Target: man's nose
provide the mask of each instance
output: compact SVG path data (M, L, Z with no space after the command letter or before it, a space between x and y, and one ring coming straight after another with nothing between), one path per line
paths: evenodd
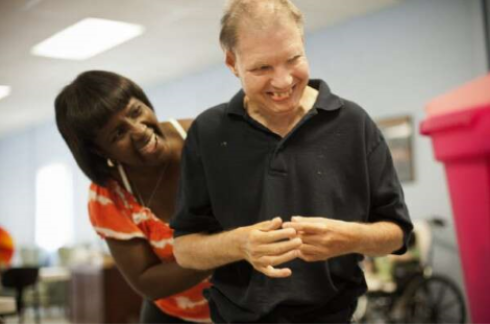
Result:
M277 68L274 72L271 84L274 88L281 89L289 88L293 82L293 78L288 68L282 67L281 68Z

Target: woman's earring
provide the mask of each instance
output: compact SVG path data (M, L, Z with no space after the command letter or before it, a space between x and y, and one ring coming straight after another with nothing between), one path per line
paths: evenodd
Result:
M111 168L115 167L115 165L113 161L109 158L107 160L107 165Z

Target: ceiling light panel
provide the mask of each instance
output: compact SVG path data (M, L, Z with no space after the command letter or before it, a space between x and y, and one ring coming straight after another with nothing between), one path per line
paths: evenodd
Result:
M144 26L116 21L94 18L86 18L67 28L57 33L51 37L34 46L30 52L34 55L59 59L76 60L85 60L108 50L116 46L142 34L144 31Z

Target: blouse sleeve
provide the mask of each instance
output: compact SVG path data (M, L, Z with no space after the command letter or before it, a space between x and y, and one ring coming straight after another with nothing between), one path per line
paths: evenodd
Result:
M112 188L107 188L99 186L95 184L91 184L89 194L88 210L91 223L97 234L104 239L109 238L121 240L129 240L135 238L144 238L144 234L135 222L139 216L134 214L131 209L129 202L123 191Z

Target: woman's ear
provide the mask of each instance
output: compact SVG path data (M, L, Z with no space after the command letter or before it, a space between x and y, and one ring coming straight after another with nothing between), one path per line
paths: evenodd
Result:
M100 157L106 159L107 157L99 148L94 145L90 145L89 149L91 153L92 153L99 156Z
M115 160L110 158L103 152L97 147L94 145L93 145L89 148L92 153L98 156L104 160L106 160L107 164L109 167L113 167L116 165L116 161Z

